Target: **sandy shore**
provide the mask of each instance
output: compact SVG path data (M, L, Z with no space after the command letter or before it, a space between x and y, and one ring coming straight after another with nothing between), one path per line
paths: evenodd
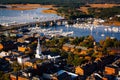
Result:
M11 4L9 5L0 5L3 6L7 7L7 9L14 10L29 10L39 8L50 8L46 10L41 11L44 13L51 14L57 14L56 10L58 9L56 8L52 5L48 5L34 4Z
M2 6L7 6L7 9L16 10L29 10L39 8L53 8L53 5L47 5L35 4L9 4L11 5L7 4L9 5L4 5Z
M116 26L120 27L120 22L118 21L111 21L103 23L103 25L112 26L110 25L115 26Z

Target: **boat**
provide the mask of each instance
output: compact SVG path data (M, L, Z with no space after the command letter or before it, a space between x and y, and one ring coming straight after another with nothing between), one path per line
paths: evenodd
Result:
M106 28L103 30L107 32L109 30Z
M107 28L109 29L107 30L111 32L113 30L111 28Z
M103 37L106 35L102 34L100 35Z
M112 30L114 32L118 32L119 31L118 27L113 27Z

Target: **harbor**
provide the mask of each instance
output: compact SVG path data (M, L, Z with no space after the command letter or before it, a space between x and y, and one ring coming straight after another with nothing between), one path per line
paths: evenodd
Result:
M4 26L5 27L1 27L0 31L2 32L7 30L16 29L29 29L31 33L29 34L38 32L36 33L42 34L53 37L56 36L69 36L78 37L92 35L95 39L97 42L102 39L104 40L106 37L117 38L119 41L120 39L120 27L116 26L107 26L100 24L93 24L94 19L88 19L88 23L87 21L85 24L84 19L79 19L79 18L75 20L67 20L62 17L55 14L47 14L40 12L43 10L48 8L36 8L38 9L28 10L24 10L26 11L21 10L21 11L16 10L12 10L0 9L0 25ZM98 20L101 22L103 22L103 20ZM8 13L10 14L5 14ZM96 21L98 21L97 19Z

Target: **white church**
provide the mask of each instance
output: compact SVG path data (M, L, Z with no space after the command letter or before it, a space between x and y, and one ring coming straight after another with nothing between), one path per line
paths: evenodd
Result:
M42 50L40 45L40 41L38 37L38 41L36 51L35 58L44 59L48 59L55 60L55 59L60 57L60 55L54 56L48 55L44 55L42 54Z

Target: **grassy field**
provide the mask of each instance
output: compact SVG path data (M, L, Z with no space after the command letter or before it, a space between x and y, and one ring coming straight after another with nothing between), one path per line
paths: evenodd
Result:
M9 6L9 8L7 8L12 10L31 10L31 9L36 9L36 8L53 8L53 5L40 5L40 4L10 4L10 5L6 5L6 6ZM4 6L5 6L5 5Z
M120 6L120 4L88 4L82 7L80 7L80 9L83 13L84 12L88 14L88 8L111 8L115 6Z

